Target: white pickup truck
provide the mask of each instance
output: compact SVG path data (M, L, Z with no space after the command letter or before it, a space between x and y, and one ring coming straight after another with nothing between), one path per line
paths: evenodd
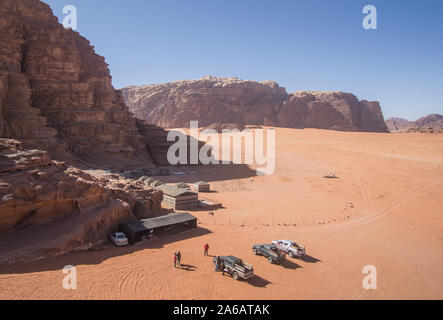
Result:
M276 241L272 241L272 243L277 249L286 253L292 258L302 258L306 255L306 251L304 247L300 245L293 241L287 240L278 240Z

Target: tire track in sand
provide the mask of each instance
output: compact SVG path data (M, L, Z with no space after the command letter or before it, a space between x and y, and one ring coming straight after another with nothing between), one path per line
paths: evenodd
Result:
M431 187L435 184L425 184L420 186L413 188L399 196L393 201L387 205L371 214L351 221L348 221L338 225L333 225L327 226L330 228L341 229L345 230L351 227L356 227L361 226L365 224L373 222L387 215L389 212L405 202L406 202L423 194L430 192Z

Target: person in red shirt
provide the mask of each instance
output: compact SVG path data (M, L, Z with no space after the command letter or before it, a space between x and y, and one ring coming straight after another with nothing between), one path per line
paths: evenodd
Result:
M204 255L207 256L208 256L209 245L206 243L204 246Z
M174 268L177 268L177 255L178 254L174 253L174 260L173 258L174 264Z

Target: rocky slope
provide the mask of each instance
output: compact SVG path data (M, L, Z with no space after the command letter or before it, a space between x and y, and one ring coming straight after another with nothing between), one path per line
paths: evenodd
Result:
M110 73L103 57L96 54L88 41L76 32L66 30L58 22L48 5L36 0L1 0L0 13L0 137L20 139L24 142L24 146L46 150L57 159L70 160L80 159L90 165L114 167L135 166L152 167L155 162L146 147L150 131L140 131L132 114L128 112L120 93L112 87ZM158 152L154 139L149 148L153 155ZM153 128L157 137L159 129Z
M202 127L218 123L239 123L245 125L269 125L300 128L310 127L315 128L354 131L388 132L380 106L378 102L360 101L352 94L340 92L312 92L302 91L289 94L275 82L269 81L260 83L252 81L245 81L234 78L224 78L206 77L199 80L191 80L139 87L122 88L123 96L130 110L139 118L163 127L188 127L190 120L199 120Z
M443 115L437 114L430 114L430 115L420 118L415 121L409 121L405 119L399 118L390 118L386 120L386 124L391 132L411 132L434 133L443 133Z
M117 231L119 223L137 218L147 218L161 214L162 192L146 185L143 181L135 181L116 174L94 175L59 161L52 160L46 151L23 149L20 141L9 139L0 139L0 262L12 262L22 259L26 260L63 254L75 250L88 249L106 240L111 232Z
M19 141L14 140L0 139L0 235L2 239L0 247L0 260L9 262L19 258L36 258L40 256L45 256L49 253L58 254L75 249L89 247L104 239L110 230L117 228L118 221L132 218L132 213L128 204L118 200L95 179L91 176L75 168L67 166L64 162L52 161L47 152L38 150L23 150ZM46 227L52 223L58 226L52 230Z

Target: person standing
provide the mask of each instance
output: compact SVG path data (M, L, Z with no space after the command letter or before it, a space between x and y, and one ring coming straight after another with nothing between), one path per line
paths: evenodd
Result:
M178 254L174 253L174 268L177 268L177 255Z
M204 246L204 255L207 256L208 256L208 254L209 246L207 242Z
M221 264L221 260L219 256L217 256L215 260L215 270L216 272L220 270Z
M181 268L181 254L180 249L176 254L178 264Z

